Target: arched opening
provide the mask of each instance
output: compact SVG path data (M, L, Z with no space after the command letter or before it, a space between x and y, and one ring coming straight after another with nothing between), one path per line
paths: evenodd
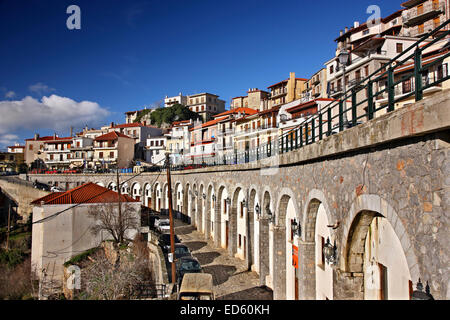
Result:
M316 300L333 300L333 270L330 264L326 262L323 252L324 247L328 239L332 240L330 228L326 226L330 225L323 203L319 203L317 208L315 228L315 276L316 280L315 282Z
M261 208L261 216L259 222L259 239L260 275L260 284L265 285L270 288L273 288L272 284L273 266L272 260L273 248L273 242L270 237L269 232L269 222L267 214L268 209L272 212L274 212L273 207L271 202L271 198L270 193L266 191L263 196L263 202Z
M197 228L199 232L204 233L205 231L205 220L204 215L205 217L204 211L206 194L204 192L204 187L205 186L201 185L200 186L197 198L197 203L198 215L197 220L198 218L197 224L198 222L198 228Z
M254 270L255 268L254 264L255 258L255 224L256 220L255 209L256 204L255 201L257 192L254 188L250 190L247 207L246 225L247 235L247 249L246 247L247 253L246 258L248 270Z
M152 206L151 200L152 198L152 192L151 185L148 183L147 182L144 186L144 206L151 208Z
M183 221L189 224L191 224L191 208L192 204L191 197L192 192L191 189L189 182L185 187L184 190L185 190L183 196L183 208L182 213Z
M128 195L130 191L130 188L127 182L123 183L121 183L121 192L122 194L126 194Z
M109 189L113 191L117 191L117 186L115 182L110 182L108 185L108 189Z
M214 233L215 225L214 227L215 217L215 212L216 198L214 189L212 185L209 185L207 193L206 201L205 206L205 221L206 219L205 226L206 230L205 231L205 238L209 238L213 240L214 240Z
M237 226L236 240L236 257L237 257L243 260L247 260L248 252L248 246L247 221L248 221L247 217L248 215L247 204L248 198L247 200L243 189L239 188L239 191L235 192L233 203L233 213L236 217Z
M105 187L104 183L102 182L96 182L96 184L100 186Z
M139 201L141 200L141 188L140 184L136 182L136 183L133 184L131 190L131 196L135 199Z
M356 215L351 225L348 236L346 249L346 267L349 272L362 273L364 286L363 297L368 300L397 300L410 299L413 287L410 271L406 257L401 243L395 231L389 221L382 215L378 212L363 210Z
M221 187L219 190L220 208L220 216L221 226L220 231L221 229L220 242L220 246L226 250L229 246L229 228L230 230L229 221L229 217L230 205L229 205L227 200L229 197L228 191L225 187Z

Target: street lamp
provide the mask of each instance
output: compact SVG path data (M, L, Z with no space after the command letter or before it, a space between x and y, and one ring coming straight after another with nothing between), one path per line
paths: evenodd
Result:
M242 203L243 207L247 207L247 203L245 197L242 201Z
M343 86L344 106L344 110L347 108L346 99L345 100L346 86L346 66L348 62L350 54L349 54L348 50L344 49L341 49L338 55L339 62L343 67ZM346 111L344 111L343 118L344 125L347 129L348 127L348 122L347 115Z
M203 200L204 199L206 199L206 194L204 192L202 195Z
M225 200L227 205L230 205L231 203L231 201L230 197L227 197Z
M196 190L195 189L194 193L197 198L198 195L198 191Z
M260 217L260 207L258 203L257 203L255 207L255 212L257 216L258 220Z
M268 204L265 209L268 219L270 223L275 223L275 215L271 212L269 204Z
M301 225L298 223L297 222L295 218L294 219L291 224L291 229L294 235L296 235L300 237L301 235Z
M425 292L423 292L423 285L419 277L418 283L416 285L416 290L412 293L412 297L411 300L434 300L434 298L431 294L430 292L430 288L427 281Z
M216 197L214 193L212 196L212 200L215 202L216 201Z
M332 265L336 263L336 253L337 251L336 242L334 242L334 245L331 245L330 240L331 239L327 238L327 241L323 249L323 253L328 264Z

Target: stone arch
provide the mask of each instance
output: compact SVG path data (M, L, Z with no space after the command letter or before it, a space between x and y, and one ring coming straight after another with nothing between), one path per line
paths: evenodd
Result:
M151 204L153 198L152 197L152 188L151 184L147 182L147 183L144 184L143 191L143 202L144 206L150 208L152 207L152 202Z
M173 202L173 206L174 216L180 218L180 213L182 212L183 208L183 199L184 191L182 183L179 181L177 181L173 190L174 192L172 196Z
M349 213L342 226L344 238L342 242L340 253L341 260L340 263L341 269L347 272L359 272L363 266L358 264L352 264L351 259L355 260L354 255L350 250L352 245L358 245L358 237L362 237L361 232L355 232L355 228L358 224L367 230L366 225L370 216L374 217L377 212L388 220L393 228L396 234L401 241L402 247L407 260L412 279L417 280L420 276L418 265L418 260L414 252L409 236L404 227L402 222L397 213L389 203L377 195L369 194L363 194L356 198L351 207ZM356 217L362 213L364 213L360 218Z
M164 183L162 199L163 199L163 205L162 205L166 212L168 213L169 202L168 195L168 183L166 182Z
M100 186L105 187L105 184L103 182L99 181L100 182L96 182L94 183Z
M121 192L122 194L126 194L128 195L130 191L130 188L127 182L123 183L121 183Z
M154 189L155 199L154 207L157 212L161 212L162 207L163 203L163 190L160 182L156 182Z
M205 232L204 227L205 220L204 215L204 200L203 196L204 192L204 185L202 182L199 187L197 198L197 227L198 231L203 233Z
M400 244L399 247L402 249L408 270L412 281L416 281L420 277L420 273L418 265L418 260L414 252L409 236L404 227L402 222L397 213L388 202L377 195L371 194L364 194L357 197L353 203L347 216L343 224L343 241L341 242L339 266L345 272L360 274L364 272L363 260L364 261L366 239L370 225L375 218L380 217L388 221ZM364 294L360 292L360 298L363 298Z
M273 265L272 261L273 259L270 254L273 250L271 243L270 237L269 226L269 222L266 215L266 207L269 206L273 212L272 196L271 195L270 190L267 186L263 191L261 198L262 199L261 210L261 217L259 221L259 258L260 281L260 285L266 285L270 287L274 287L268 281L268 277L270 278Z
M198 230L198 200L196 194L198 194L198 188L197 183L194 182L193 185L191 199L192 204L191 207L191 224L196 227L197 227Z
M299 270L298 274L299 282L299 299L304 300L310 299L314 300L317 298L316 287L316 283L318 280L316 276L316 244L316 222L319 209L322 207L326 214L328 223L333 224L335 222L330 212L327 200L323 191L316 189L312 189L307 195L304 208L301 226L303 230L301 236L302 242L299 246Z
M255 257L256 253L255 248L255 243L259 243L256 241L255 232L256 217L255 210L256 200L258 192L255 185L250 185L248 196L247 203L248 201L247 210L246 222L247 226L247 252L246 259L248 270L251 270L255 262Z
M134 182L132 185L130 190L131 194L132 197L137 200L141 200L141 193L142 191L141 186L139 182Z
M215 214L215 224L216 226L214 230L214 240L215 246L219 247L223 246L222 236L225 232L226 226L225 212L226 208L226 204L224 200L228 195L228 193L225 184L219 185L217 195L216 194L217 200Z
M276 225L274 229L274 258L274 276L273 280L274 292L274 299L293 299L292 289L295 289L295 279L296 275L295 268L292 267L292 250L293 238L291 241L291 224L290 220L294 218L298 220L298 210L293 191L287 188L282 188L278 197L276 209ZM290 283L286 284L288 280Z
M229 219L229 238L230 240L229 252L233 257L237 253L238 243L238 215L238 201L241 192L245 195L244 188L241 184L237 184L235 187L231 197L231 205Z
M117 191L117 186L115 182L111 182L109 183L107 188L113 191Z
M204 209L205 218L204 216L205 222L205 239L209 239L214 237L213 233L212 235L212 230L214 230L214 209L210 207L212 207L214 201L213 201L212 197L215 193L214 192L214 187L212 183L210 183L207 188L205 203L205 211Z
M183 221L189 224L191 224L191 219L190 221L191 213L191 207L192 203L190 194L192 193L189 181L184 187L183 202L183 206L182 215Z

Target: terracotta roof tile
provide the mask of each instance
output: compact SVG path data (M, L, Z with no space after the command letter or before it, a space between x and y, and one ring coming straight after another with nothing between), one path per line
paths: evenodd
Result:
M116 192L91 182L89 182L80 186L65 192L60 192L52 193L36 200L32 201L31 204L39 205L43 201L45 205L73 204L86 203L105 203L118 202L118 193ZM127 195L121 195L120 200L123 202L140 202Z
M115 140L119 138L117 137L122 137L132 139L132 138L119 132L113 131L110 132L105 134L97 137L96 139L95 137L95 141L106 141Z

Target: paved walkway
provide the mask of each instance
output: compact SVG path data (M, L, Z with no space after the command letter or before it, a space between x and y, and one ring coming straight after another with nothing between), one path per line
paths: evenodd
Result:
M221 300L273 300L272 290L259 286L259 276L254 272L249 272L243 260L229 256L228 251L224 249L215 247L212 240L205 240L203 234L199 232L193 227L176 220L175 223L175 232L182 242L189 247L194 257L198 259L204 271L213 275L213 279L216 299Z

